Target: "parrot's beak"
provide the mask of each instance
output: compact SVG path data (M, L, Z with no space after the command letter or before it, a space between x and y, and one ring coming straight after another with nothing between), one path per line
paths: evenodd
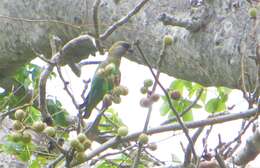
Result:
M134 51L132 46L129 46L131 47L127 50L129 52L127 53L133 54Z

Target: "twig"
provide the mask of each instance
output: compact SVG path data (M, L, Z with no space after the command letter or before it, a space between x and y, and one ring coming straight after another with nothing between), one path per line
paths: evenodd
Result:
M53 64L49 59L45 58L43 54L38 53L35 51L33 51L36 56L37 54L38 59L39 58L48 64Z
M209 23L212 15L213 15L213 10L207 6L206 5L202 5L200 6L199 6L197 11L196 11L194 15L200 15L199 17L197 16L193 17L193 16L187 18L183 18L172 16L166 13L162 13L159 17L158 20L162 22L165 25L177 26L182 27L192 32L196 32L197 31L201 28Z
M165 162L160 160L153 155L145 149L144 151L150 158L154 160L154 162L157 166L164 165L165 165Z
M52 20L36 19L32 19L20 18L8 16L0 15L0 18L5 19L16 21L31 22L43 22L50 23L63 24L63 25L78 29L81 29L80 26L76 26L76 25L60 21L56 20Z
M87 65L99 64L103 61L83 61L85 62L80 62L79 64L80 66Z
M67 151L64 149L59 145L58 144L55 139L46 135L47 139L52 143L53 143L58 150L64 155L66 156L68 151Z
M49 74L51 73L54 67L54 65L52 64L48 64L47 66L41 74L39 80L39 89L38 87L39 93L39 100L38 98L39 104L39 109L41 112L43 122L46 122L48 126L49 125L52 125L53 123L52 119L49 113L48 112L47 108L46 95L46 85Z
M0 121L1 121L7 116L15 112L16 110L26 108L24 107L32 106L32 105L30 102L29 104L25 104L21 106L16 107L5 112L0 112L1 116L0 114Z
M142 8L149 0L142 0L139 4L138 3L136 7L135 5L135 8L131 10L128 14L116 22L112 25L100 36L100 40L102 40L102 41L107 39L111 34L121 26L127 23L131 17L138 13Z
M192 143L189 143L186 149L184 159L184 164L183 162L184 167L188 167L189 163L190 164L192 157L191 159L192 146L193 144L194 145L197 140L199 136L202 132L204 129L204 127L201 127L197 129L197 130L192 137L192 142L194 143L190 144Z
M205 127L203 126L218 124L230 121L246 118L253 116L254 116L258 113L258 109L257 108L253 108L248 110L236 113L233 113L221 116L214 117L198 121L189 122L185 123L186 127L192 129L200 127ZM124 142L129 141L136 140L138 137L142 132L136 132L124 137L119 139L115 137L105 142L100 146L89 153L88 152L86 160L90 160L92 158L96 156L100 153L117 144L117 145ZM166 132L170 131L174 131L181 130L183 129L179 122L176 124L166 125L153 128L147 130L147 134L149 135ZM77 163L73 164L77 166Z
M88 86L91 81L89 78L87 81L83 80L84 86L84 88L81 94L81 98L83 99L83 102L85 98L85 94L88 88Z
M61 71L60 67L57 64L56 69L57 67L57 71L59 75L59 76L62 81L64 85L64 89L67 93L71 99L72 101L72 102L76 108L79 112L78 113L78 120L77 133L79 133L81 128L81 123L83 122L82 113L80 109L79 110L79 106L74 96L70 91L68 88L68 84L69 84L64 78Z
M55 160L54 160L47 164L49 165L45 166L48 168L55 168L58 163L63 160L65 156L63 155L58 156Z
M65 79L62 74L61 69L59 66L56 66L56 67L58 74L64 85L64 89L67 93L71 99L72 101L72 102L76 108L77 109L79 109L79 107L74 96L70 91L68 88L68 84L69 84Z
M203 156L206 160L208 159L204 157L207 157L209 155L207 147L208 143L207 145L207 141L211 132L213 128L213 125L211 125L209 129L206 131L206 135L205 136L202 140L203 146L203 151L201 155L198 160L197 164L197 168L199 167L201 159ZM220 140L219 142L221 142Z
M103 55L104 53L102 48L100 44L99 25L98 10L98 8L100 4L101 0L95 0L93 7L93 20L95 32L95 40L96 46L98 50L100 53L101 54Z
M200 88L199 93L195 100L185 109L183 111L180 115L180 117L184 116L187 112L191 110L197 103L201 96L203 92L203 89L201 89ZM170 123L176 121L176 117L173 117L167 120L162 123L161 124L161 125L165 125Z
M216 148L215 151L215 157L220 167L221 168L226 168L226 166L224 162L222 157L220 156Z
M92 124L83 132L86 134L87 134L96 130L101 120L101 118L104 113L107 109L106 107L104 108L102 108Z
M99 157L91 162L90 165L94 165L95 164L99 161L109 156L117 155L123 153L136 147L138 145L134 144L136 145L128 146L129 147L122 149L124 150L115 151L117 152L107 153Z
M253 122L254 121L258 118L258 115L255 115L247 124L239 133L237 136L238 137L236 137L231 141L225 144L225 147L224 145L223 150L228 149L228 147L231 147L229 146L236 142L241 140L241 138L249 127ZM228 156L231 156L231 154L228 154ZM225 151L221 151L222 153ZM240 142L239 144L241 144Z
M165 54L166 46L164 42L162 48L162 49L159 56L157 63L157 72L156 77L157 81L159 80L160 72L159 70L162 62L165 56ZM139 163L140 155L141 157L141 152L143 144L139 143L137 154L135 158L134 163L132 166L132 168L137 168ZM152 111L152 105L151 105L148 110L147 116L146 119L143 130L144 133L146 133L149 123ZM155 91L158 83L156 81L153 85L152 91L147 95L148 97L153 94L154 94Z
M152 68L150 64L143 53L137 41L136 45L138 49L139 52L143 58L146 64L149 68L154 78L164 93L167 100L170 108L173 112L176 117L178 122L181 126L184 133L189 142L189 143L193 144L192 140L189 135L187 127L185 126L183 122L175 108L173 106L171 100L167 91L162 85L158 79L156 77L155 73L154 73ZM196 152L194 148L194 146L192 146L192 152L194 156L194 157L196 161Z

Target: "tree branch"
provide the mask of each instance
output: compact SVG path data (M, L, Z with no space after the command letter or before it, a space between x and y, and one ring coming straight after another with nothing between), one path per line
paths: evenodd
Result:
M107 39L111 34L121 26L128 22L129 19L140 11L142 8L149 0L143 0L138 4L137 4L135 8L131 10L128 14L116 22L112 25L100 36L100 40L102 40L102 41Z
M192 129L206 126L211 125L220 124L222 123L240 119L247 118L254 116L258 113L258 112L257 108L253 108L245 111L240 111L242 112L228 114L220 116L218 116L202 120L190 122L186 122L185 124L187 128ZM142 132L136 132L125 137L118 139L120 138L113 138L107 141L100 146L89 153L87 155L86 161L91 159L96 156L100 153L115 145L118 145L123 142L136 140ZM150 135L161 133L165 132L172 131L182 130L182 126L178 123L179 124L172 124L164 126L161 126L153 128L147 130L147 134ZM77 165L76 163L74 166Z

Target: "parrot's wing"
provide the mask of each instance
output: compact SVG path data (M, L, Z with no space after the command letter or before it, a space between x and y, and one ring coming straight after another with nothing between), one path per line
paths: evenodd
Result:
M87 97L87 98L83 104L85 104L86 108L85 111L84 118L88 118L89 117L91 112L98 104L103 98L106 93L107 93L109 89L108 82L106 79L99 76L95 76L93 79L91 86L91 89Z
M75 63L70 63L68 64L74 74L78 77L80 77L81 73L81 68L79 64Z

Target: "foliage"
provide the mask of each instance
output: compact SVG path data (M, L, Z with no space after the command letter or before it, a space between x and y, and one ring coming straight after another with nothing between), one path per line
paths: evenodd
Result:
M183 80L177 79L171 83L171 84L168 90L170 95L171 92L176 92L180 94L181 95L179 99L177 100L171 99L171 102L179 114L180 114L184 121L192 121L193 119L193 110L198 109L204 108L206 112L211 113L213 113L222 112L226 110L226 104L228 99L228 95L231 91L230 89L222 87L218 87L217 90L217 97L209 98L207 93L207 89L200 85L199 84ZM171 118L175 116L170 107L167 99L166 96L162 96L163 102L163 103L161 107L161 115L163 116L167 116L167 118ZM203 91L199 98L198 102L189 110L184 114L183 113L188 107L192 105L193 101L190 99L197 97L201 89L203 89Z
M22 119L23 128L6 136L4 143L1 146L2 151L14 155L19 159L26 162L30 168L41 167L49 162L53 157L49 157L53 154L59 152L48 145L44 146L37 146L33 141L25 142L13 137L14 136L23 135L26 130L35 130L37 134L44 134L48 131L43 131L43 126L41 122L41 114L32 96L29 101L33 101L32 105L24 108L26 115L24 120L22 111L20 111L22 117L16 116ZM193 110L205 108L208 113L212 113L224 111L226 108L226 103L230 90L222 87L217 88L218 97L208 98L207 89L199 84L177 79L171 83L168 89L168 93L170 94L174 92L173 99L170 100L173 106L185 121L193 121ZM38 66L34 64L28 64L20 69L14 77L14 79L18 84L15 91L6 91L0 94L1 109L6 109L19 106L24 104L23 97L18 92L26 93L27 90L32 90L37 94L40 74L42 69ZM119 117L118 113L113 108L109 108L105 113L105 117L102 117L99 124L99 129L100 133L112 137L118 137L118 128L123 128L126 126ZM69 113L63 108L61 102L54 97L48 96L47 103L47 108L51 115L54 121L54 127L66 128L71 127L68 122ZM118 165L131 165L137 150L133 150L129 155L123 154L116 155L108 160L104 159L98 162L96 166L98 168L105 168L118 167ZM161 115L170 118L175 117L169 105L167 98L163 94L162 98L163 102L161 106ZM51 136L57 140L62 139L67 141L70 133L59 131ZM152 159L142 153L140 167L146 167L152 163ZM77 139L74 139L71 144L76 151L76 157L84 148ZM154 83L151 79L146 79L142 87L146 89L143 94L147 94ZM193 104L193 99L197 97L201 89L204 90L200 96L198 102L183 115L183 111ZM159 94L153 94L150 101L159 101ZM90 147L91 142L88 138L86 141L86 151ZM82 140L83 134L79 134L80 138L84 145L85 140ZM39 155L38 152L46 153L46 155ZM14 120L14 113L10 117ZM57 77L53 73L51 77ZM37 125L32 124L38 121ZM48 127L48 129L52 129L52 127ZM37 126L41 128L36 129ZM120 145L119 148L124 147Z

